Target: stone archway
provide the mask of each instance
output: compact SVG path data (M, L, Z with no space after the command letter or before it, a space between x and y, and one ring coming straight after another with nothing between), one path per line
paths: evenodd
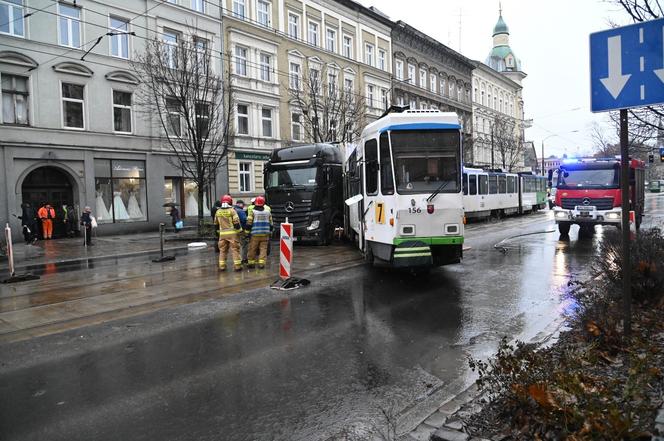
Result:
M75 179L62 168L53 166L42 166L34 169L27 174L23 180L21 187L22 203L29 202L35 209L39 209L44 203L48 203L52 205L56 212L56 219L54 223L53 237L62 237L65 235L64 212L63 205L77 205L78 199L78 191Z

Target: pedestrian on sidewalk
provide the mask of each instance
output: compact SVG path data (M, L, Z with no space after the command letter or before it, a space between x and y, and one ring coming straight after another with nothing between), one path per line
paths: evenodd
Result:
M35 210L28 201L22 204L22 215L17 217L21 219L23 234L26 245L32 244L36 242L38 237L37 226L37 214Z
M91 213L91 207L86 206L80 220L80 225L84 227L85 231L85 238L84 245L91 246L93 245L92 240L92 229L95 222L93 217Z
M68 237L75 237L78 231L77 227L78 225L77 221L78 217L75 209L73 205L68 205L65 207L66 211L65 219L66 225L66 232Z
M234 206L240 220L241 227L241 231L239 235L240 252L242 260L242 264L246 264L248 260L247 261L247 256L250 233L247 229L247 213L245 210L245 205L243 200L237 200Z
M224 195L221 200L221 207L216 211L215 218L215 224L219 226L219 246L220 250L219 259L219 270L226 270L226 262L228 255L230 249L232 255L234 268L237 272L242 270L242 261L240 251L240 246L238 240L238 235L241 230L241 226L239 217L236 211L232 206L232 199L230 195Z
M181 220L180 216L179 211L175 205L174 204L171 208L170 213L173 228L174 228L175 233L179 232L178 224Z
M270 209L265 203L265 198L262 196L258 196L255 201L255 205L247 220L247 227L251 229L251 239L249 244L248 257L248 264L249 268L254 268L257 262L259 268L264 268L266 263L269 241L269 237L273 228L273 222ZM258 253L258 260L255 259Z
M53 221L56 217L55 211L49 203L45 203L38 211L38 216L41 221L42 225L42 232L44 240L49 240L52 238L53 228Z

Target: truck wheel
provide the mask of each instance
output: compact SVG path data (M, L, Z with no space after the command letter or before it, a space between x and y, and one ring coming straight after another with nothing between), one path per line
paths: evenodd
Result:
M558 224L559 231L561 236L568 236L569 234L570 229L571 225L570 223L562 223L562 222Z

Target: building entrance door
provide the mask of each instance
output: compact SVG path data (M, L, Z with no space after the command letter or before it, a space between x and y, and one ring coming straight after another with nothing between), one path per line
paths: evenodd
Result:
M45 166L36 169L29 173L22 185L22 202L28 202L37 210L47 202L55 209L56 215L53 228L53 238L66 236L66 229L63 221L64 217L64 205L74 205L74 188L71 180L67 173L56 167Z

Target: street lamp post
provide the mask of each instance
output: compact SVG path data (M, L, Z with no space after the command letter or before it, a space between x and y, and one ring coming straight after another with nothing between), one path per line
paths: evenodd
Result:
M541 152L542 160L541 158L542 175L545 176L545 166L544 162L545 158L544 153L544 141L545 141L550 138L555 137L560 135L557 134L552 134L542 139L541 144ZM565 133L575 133L579 132L579 130L574 130Z

